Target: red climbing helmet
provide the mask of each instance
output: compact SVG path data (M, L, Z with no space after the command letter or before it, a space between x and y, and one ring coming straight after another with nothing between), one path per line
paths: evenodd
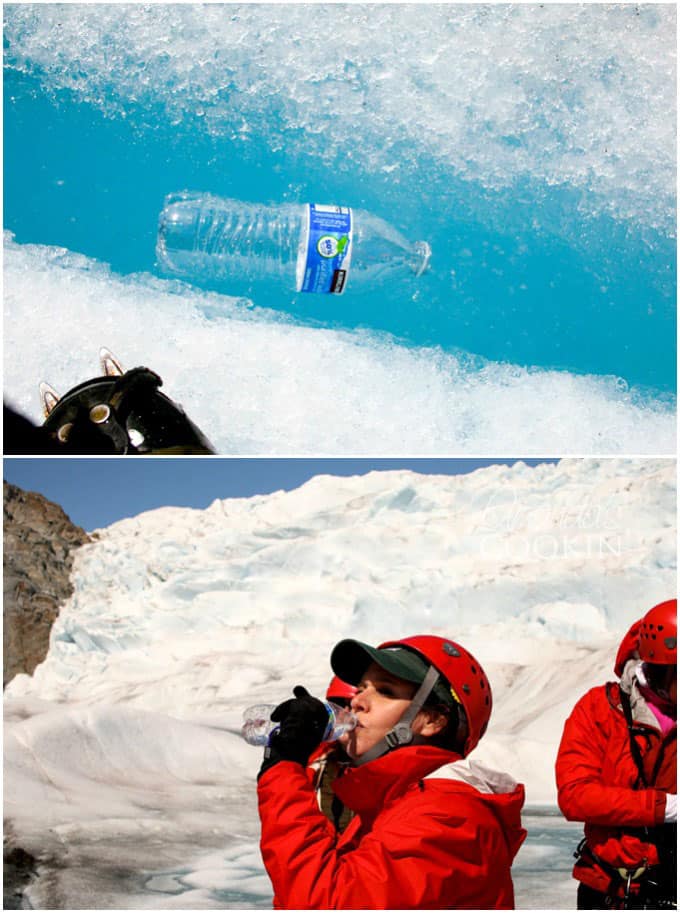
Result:
M639 657L639 638L641 619L635 621L622 640L616 655L614 671L618 679L621 677L625 666L628 660Z
M339 676L335 675L332 679L328 687L326 694L326 699L331 701L344 700L351 700L357 693L357 687L342 680Z
M444 679L454 701L462 707L465 713L468 731L463 750L464 757L473 750L486 731L492 710L492 692L487 676L479 663L472 654L459 644L449 639L433 635L419 635L384 643L379 646L380 650L398 646L407 648L417 653L435 667Z
M464 756L472 751L486 731L492 708L492 693L487 677L477 660L461 645L451 640L433 635L418 635L397 640L384 642L376 648L361 642L349 639L338 642L331 655L331 665L335 673L345 682L359 684L370 663L374 662L395 676L420 686L403 716L383 741L362 755L362 764L399 745L409 744L413 738L411 724L429 696L446 705L461 708L464 719L464 741L460 750Z
M640 622L639 641L639 654L642 661L657 665L677 665L677 599L672 599L658 604L648 611Z

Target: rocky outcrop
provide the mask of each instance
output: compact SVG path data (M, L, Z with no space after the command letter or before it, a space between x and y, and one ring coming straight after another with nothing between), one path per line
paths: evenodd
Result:
M25 491L4 481L3 596L3 687L18 673L31 673L46 656L51 628L62 604L72 593L70 578L74 551L91 539L85 531L72 523L62 508L36 493Z
M33 856L20 848L8 846L9 838L5 835L5 846L3 854L3 910L25 909L24 902L24 891L36 874L36 861Z

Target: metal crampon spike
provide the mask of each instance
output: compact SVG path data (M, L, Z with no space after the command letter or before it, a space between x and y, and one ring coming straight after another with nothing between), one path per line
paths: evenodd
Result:
M54 388L49 383L42 381L39 386L40 396L43 414L45 418L47 418L60 400L60 396Z
M118 359L105 347L101 347L99 353L100 365L103 373L107 376L121 376L125 373L123 368Z

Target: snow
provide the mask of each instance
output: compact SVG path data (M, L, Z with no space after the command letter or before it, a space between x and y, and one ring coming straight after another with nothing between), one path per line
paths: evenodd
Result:
M238 737L242 712L249 704L279 702L299 682L321 695L330 679L329 654L336 641L349 635L372 643L428 631L462 641L483 663L494 690L494 710L489 731L472 757L525 783L536 834L521 852L515 869L519 906L543 908L574 905L569 871L578 829L556 816L552 766L563 723L573 704L586 689L610 678L617 643L634 618L675 591L675 461L667 459L575 460L555 464L494 466L461 476L424 476L400 470L345 478L318 475L297 490L244 499L217 500L205 510L166 507L115 523L77 553L72 575L75 591L54 624L48 656L31 677L19 675L5 689L5 812L7 836L40 859L42 876L29 890L33 907L169 909L269 907L272 895L259 858L254 784L261 754Z
M584 375L484 360L435 348L408 348L385 334L325 329L296 325L280 315L238 299L142 274L121 277L100 262L58 247L16 243L9 232L4 233L4 383L7 402L35 423L42 423L38 384L45 379L61 394L98 373L97 351L105 344L127 368L147 364L163 378L163 391L180 404L221 454L460 455L499 452L529 455L599 453L674 454L677 424L672 399L652 397L615 376ZM48 301L61 320L47 320L35 301ZM155 328L140 334L139 326Z

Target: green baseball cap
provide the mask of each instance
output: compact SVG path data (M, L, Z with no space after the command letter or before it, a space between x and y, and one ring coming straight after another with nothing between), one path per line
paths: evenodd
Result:
M373 662L396 677L418 685L422 683L431 664L413 650L402 646L393 646L382 648L375 648L353 639L346 639L339 642L333 649L330 660L332 669L342 680L354 685L358 685L369 665ZM443 703L450 706L455 704L451 691L441 673L432 693Z

